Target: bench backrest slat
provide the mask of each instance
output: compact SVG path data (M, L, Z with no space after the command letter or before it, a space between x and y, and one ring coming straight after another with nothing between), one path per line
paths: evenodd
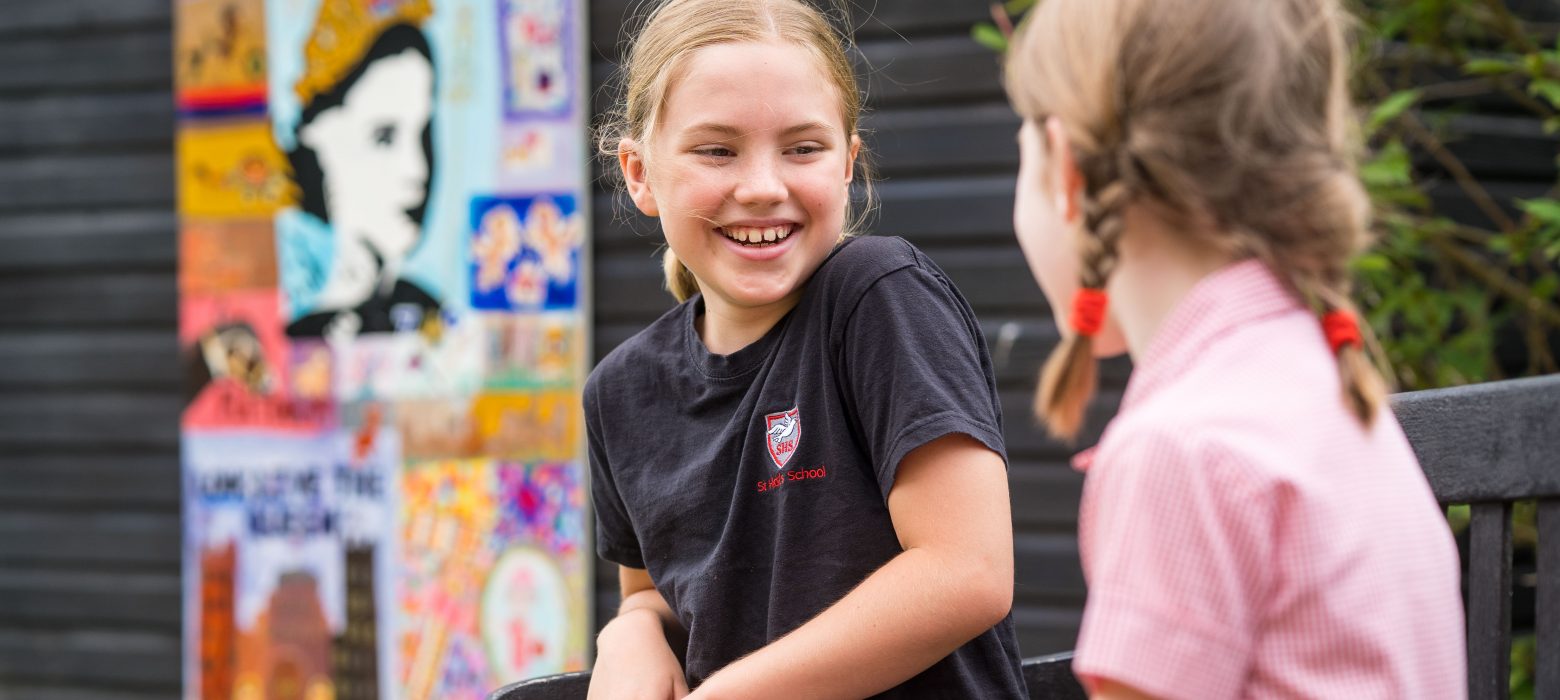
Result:
M1480 503L1472 506L1469 553L1467 608L1467 648L1469 695L1471 700L1504 700L1509 695L1512 540L1510 503Z
M1540 501L1538 505L1537 522L1538 529L1536 618L1537 650L1535 682L1536 697L1560 697L1560 497ZM1560 470L1560 454L1555 454L1554 461L1556 470Z

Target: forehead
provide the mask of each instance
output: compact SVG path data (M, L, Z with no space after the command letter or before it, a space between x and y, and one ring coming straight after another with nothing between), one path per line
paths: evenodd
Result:
M816 122L844 130L843 103L819 56L796 44L777 42L746 42L711 45L693 52L685 60L679 74L671 80L663 105L660 131L672 135L699 124L714 123L737 127L744 132L784 129L799 123Z
M431 89L433 76L432 67L428 60L416 51L408 49L399 53L379 59L366 68L359 80L349 88L345 96L344 103L352 107L394 111L404 108L403 100L428 93Z

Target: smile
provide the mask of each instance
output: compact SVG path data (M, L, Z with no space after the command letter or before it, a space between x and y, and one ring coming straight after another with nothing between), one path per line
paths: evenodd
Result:
M743 245L753 247L763 247L777 244L791 235L795 228L794 223L785 225L761 227L739 226L720 227L716 230L725 237Z

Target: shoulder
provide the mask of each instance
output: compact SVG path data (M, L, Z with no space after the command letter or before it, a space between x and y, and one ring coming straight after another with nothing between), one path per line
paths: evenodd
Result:
M1281 484L1284 470L1261 445L1269 439L1260 422L1212 420L1195 412L1179 415L1158 412L1139 412L1113 421L1101 441L1088 472L1089 480L1108 490L1141 490L1147 498L1178 500L1184 498L1188 503L1210 499L1242 501L1257 499Z
M625 390L635 385L646 377L663 373L668 367L677 366L683 350L683 327L695 301L691 300L674 306L655 321L620 344L598 362L587 378L584 389L584 397L587 404L593 403L610 387L613 393Z
M863 301L869 299L889 305L920 305L931 297L959 307L968 307L962 297L940 269L921 251L903 238L888 236L864 236L846 241L825 261L809 284L808 294L813 304L823 306L842 319L850 317Z
M846 240L825 260L809 283L809 295L849 304L853 303L884 278L902 270L918 269L929 263L923 254L906 240L898 237L876 236L864 236Z

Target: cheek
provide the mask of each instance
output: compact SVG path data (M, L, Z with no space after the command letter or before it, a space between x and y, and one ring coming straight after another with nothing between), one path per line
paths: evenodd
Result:
M1044 193L1040 192L1037 184L1021 180L1015 202L1014 223L1017 238L1032 274L1053 305L1067 302L1077 285L1077 257L1072 238L1066 226L1048 205Z

